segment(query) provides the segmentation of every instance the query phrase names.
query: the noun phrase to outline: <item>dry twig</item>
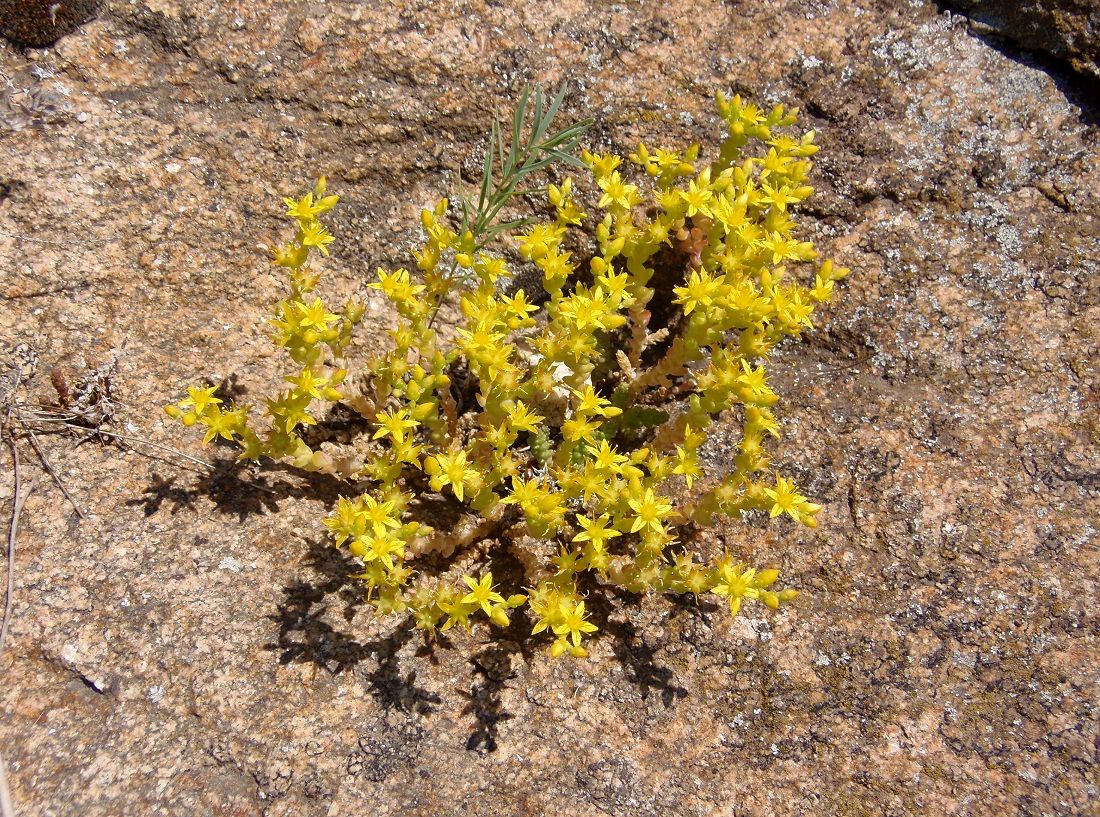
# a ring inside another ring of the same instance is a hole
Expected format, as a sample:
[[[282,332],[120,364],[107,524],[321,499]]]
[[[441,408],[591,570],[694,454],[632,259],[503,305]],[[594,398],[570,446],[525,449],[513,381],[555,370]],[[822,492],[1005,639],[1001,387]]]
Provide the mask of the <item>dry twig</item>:
[[[0,758],[0,817],[16,817],[10,796],[7,780],[5,767],[2,758]]]
[[[30,428],[25,428],[24,431],[35,452],[44,468],[62,492],[65,497],[70,503],[79,518],[86,519],[86,516],[66,488],[64,484],[52,466],[38,442],[37,438],[34,433]],[[12,444],[14,451],[14,438]]]
[[[13,504],[8,537],[5,603],[2,620],[0,624],[0,654],[2,652],[9,625],[14,593],[14,577],[15,545],[20,515],[24,504],[34,484],[22,485],[18,449],[14,438],[10,438],[9,443],[13,459]]]
[[[111,438],[138,444],[169,453],[188,461],[192,462],[213,471],[217,470],[217,466],[203,459],[189,455],[174,448],[139,437],[108,431],[98,428],[92,429],[69,422],[58,421],[60,425],[66,428],[77,430],[89,431],[96,435],[100,435]]]

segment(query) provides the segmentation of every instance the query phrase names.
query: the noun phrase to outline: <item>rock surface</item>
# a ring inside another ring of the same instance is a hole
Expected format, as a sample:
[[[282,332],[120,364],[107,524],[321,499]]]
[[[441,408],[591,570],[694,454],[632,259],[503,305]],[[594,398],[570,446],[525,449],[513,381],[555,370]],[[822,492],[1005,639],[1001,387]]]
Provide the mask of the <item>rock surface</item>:
[[[42,435],[39,445],[87,518],[80,521],[22,441],[23,476],[34,481],[16,547],[12,627],[0,661],[0,748],[18,815],[514,815],[1085,814],[1098,802],[1098,493],[1100,489],[1100,183],[1095,109],[1081,108],[1070,80],[1015,62],[970,34],[964,20],[929,3],[675,0],[659,4],[418,2],[386,14],[353,2],[120,2],[50,51],[23,52],[0,42],[0,65],[12,112],[30,93],[52,94],[59,112],[0,135],[0,349],[27,343],[43,361],[28,396],[50,401],[52,366],[70,381],[117,356],[115,431],[198,455],[227,456],[161,421],[160,406],[203,378],[235,378],[255,401],[277,386],[284,364],[266,341],[265,306],[282,292],[262,249],[279,236],[278,201],[323,172],[343,198],[324,286],[333,297],[363,290],[373,268],[407,263],[419,212],[478,149],[492,101],[513,99],[524,81],[573,84],[567,117],[596,116],[593,144],[628,152],[640,137],[666,146],[717,139],[711,96],[720,87],[798,106],[820,134],[815,196],[804,211],[808,237],[854,272],[805,344],[784,347],[774,367],[784,433],[773,453],[825,507],[816,532],[748,521],[717,528],[730,548],[778,566],[805,595],[778,615],[750,608],[733,621],[714,605],[612,597],[588,662],[554,661],[524,632],[454,634],[429,650],[409,628],[368,616],[318,521],[341,486],[279,470],[210,477],[167,452]],[[359,346],[375,344],[388,316],[376,310]],[[0,502],[10,509],[13,472],[3,469]]]
[[[955,0],[949,4],[967,14],[978,29],[1002,36],[1024,48],[1042,52],[1069,63],[1075,70],[1088,73],[1100,79],[1100,0]]]
[[[51,45],[58,40],[95,16],[101,4],[99,0],[0,0],[0,35],[15,43],[39,47]]]

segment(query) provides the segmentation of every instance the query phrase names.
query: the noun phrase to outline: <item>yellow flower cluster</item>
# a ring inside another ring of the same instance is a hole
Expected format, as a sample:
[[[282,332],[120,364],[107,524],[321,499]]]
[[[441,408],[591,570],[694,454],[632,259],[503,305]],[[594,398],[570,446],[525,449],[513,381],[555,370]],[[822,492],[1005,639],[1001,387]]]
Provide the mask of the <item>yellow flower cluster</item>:
[[[708,559],[678,539],[716,514],[770,513],[813,527],[819,508],[771,466],[764,439],[779,436],[765,364],[777,342],[811,328],[811,314],[848,272],[827,261],[817,266],[813,287],[801,285],[792,270],[816,257],[811,243],[798,240],[791,208],[814,192],[807,184],[815,134],[786,135],[796,116],[779,106],[766,113],[739,98],[717,97],[727,135],[714,162],[700,166],[697,145],[681,152],[640,146],[628,157],[582,153],[594,183],[596,254],[579,260],[566,248],[566,234],[589,219],[569,178],[546,189],[552,221],[530,224],[514,236],[519,254],[541,276],[541,292],[510,287],[514,272],[473,233],[448,229],[449,201],[421,213],[425,242],[414,254],[417,273],[380,271],[373,287],[391,303],[397,316],[390,350],[369,360],[363,393],[345,396],[340,387],[347,373],[340,360],[364,308],[354,301],[334,315],[312,293],[318,280],[306,264],[312,250],[327,254],[332,237],[317,219],[337,202],[320,183],[301,199],[285,201],[298,229],[295,240],[276,253],[275,263],[290,269],[291,295],[276,306],[275,340],[301,366],[287,391],[267,403],[265,432],[250,429],[247,407],[223,408],[213,389],[195,389],[167,411],[186,425],[203,424],[206,442],[219,437],[240,443],[243,457],[280,456],[300,466],[373,481],[373,490],[356,499],[341,499],[326,526],[360,563],[370,599],[380,613],[409,613],[424,630],[468,625],[478,613],[499,626],[509,626],[509,610],[526,605],[534,619],[533,632],[551,634],[551,655],[586,655],[583,640],[596,630],[582,592],[582,573],[633,592],[713,593],[736,614],[745,598],[776,608],[796,591],[772,590],[778,571],[752,569],[726,552]],[[525,593],[502,596],[488,571],[447,580],[415,571],[416,558],[431,550],[469,549],[473,561],[488,566],[487,543],[506,534],[515,541],[537,541],[557,554],[530,569]],[[344,401],[374,424],[369,456],[340,460],[308,447],[297,431],[317,421],[310,411],[313,401]],[[735,468],[729,474],[706,474],[698,456],[717,417],[744,419]],[[417,519],[416,495],[426,489],[452,498],[463,508],[457,522],[437,531]],[[458,307],[462,323],[445,337],[434,324],[444,302]],[[452,383],[460,368],[476,394],[463,404]]]
[[[221,400],[213,396],[216,389],[188,389],[188,398],[164,410],[187,426],[199,424],[207,428],[203,441],[208,443],[218,437],[239,443],[243,459],[257,460],[263,456],[288,459],[302,469],[318,471],[332,468],[331,458],[323,452],[313,450],[301,439],[298,429],[318,423],[310,412],[314,402],[330,403],[344,398],[340,387],[348,371],[327,361],[341,358],[365,310],[361,302],[349,301],[339,315],[329,312],[320,298],[312,295],[320,278],[307,264],[312,249],[328,255],[327,247],[334,239],[317,218],[334,208],[339,196],[326,195],[326,180],[321,177],[314,188],[299,199],[285,199],[287,217],[294,220],[298,228],[294,240],[276,249],[272,262],[289,270],[291,291],[288,297],[276,304],[270,323],[275,329],[274,342],[288,352],[300,369],[284,379],[292,386],[266,402],[267,427],[258,433],[249,422],[249,405],[223,409]]]

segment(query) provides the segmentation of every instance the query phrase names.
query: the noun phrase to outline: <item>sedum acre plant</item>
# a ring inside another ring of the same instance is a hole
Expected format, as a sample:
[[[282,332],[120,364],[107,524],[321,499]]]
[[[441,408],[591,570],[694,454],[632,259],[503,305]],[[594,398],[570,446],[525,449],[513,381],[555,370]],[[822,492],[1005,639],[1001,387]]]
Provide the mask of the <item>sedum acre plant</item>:
[[[584,640],[595,631],[584,592],[608,583],[630,591],[714,594],[736,614],[746,598],[774,609],[797,594],[777,587],[778,570],[752,567],[730,553],[700,553],[691,531],[718,516],[763,512],[813,527],[819,508],[771,466],[765,440],[779,434],[765,363],[777,342],[811,328],[811,314],[848,272],[825,260],[804,286],[792,272],[816,257],[812,244],[797,238],[792,208],[807,197],[815,134],[791,132],[796,113],[777,106],[769,112],[719,93],[716,104],[727,133],[713,162],[700,162],[698,146],[668,151],[644,145],[628,156],[573,152],[588,123],[551,131],[563,94],[550,98],[524,93],[508,131],[494,124],[478,193],[453,208],[445,198],[421,214],[424,242],[414,254],[415,270],[379,271],[371,287],[384,295],[396,317],[389,349],[371,357],[355,377],[345,356],[365,306],[354,300],[333,312],[316,293],[319,274],[311,263],[334,243],[323,218],[337,203],[322,179],[300,198],[284,200],[296,236],[275,252],[274,263],[288,271],[289,293],[273,310],[274,340],[296,364],[284,390],[268,400],[258,423],[248,406],[224,404],[213,388],[194,388],[167,412],[187,426],[200,425],[207,443],[219,438],[237,443],[242,459],[274,458],[348,479],[358,494],[341,498],[324,524],[358,562],[369,600],[379,614],[409,614],[425,631],[470,625],[480,616],[504,628],[519,607],[528,608],[533,632],[548,635],[551,655],[585,656]],[[571,177],[546,187],[548,221],[502,221],[502,212],[526,178],[554,161],[584,170],[592,204],[586,209]],[[308,442],[323,406],[337,402],[366,418],[370,431],[348,446]],[[741,425],[737,452],[727,473],[706,473],[699,453],[717,419]],[[508,546],[527,571],[526,584],[503,590],[489,569],[494,546]],[[423,497],[434,492],[450,500],[451,508],[426,519]],[[523,263],[514,265],[491,247],[511,235]],[[461,315],[457,320],[438,320],[441,307]]]

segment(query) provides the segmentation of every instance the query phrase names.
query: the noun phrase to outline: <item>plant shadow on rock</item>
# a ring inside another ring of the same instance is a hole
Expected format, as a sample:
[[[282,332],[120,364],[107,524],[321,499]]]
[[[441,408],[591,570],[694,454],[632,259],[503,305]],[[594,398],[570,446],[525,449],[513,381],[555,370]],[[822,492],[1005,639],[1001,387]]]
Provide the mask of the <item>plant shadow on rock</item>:
[[[685,688],[675,683],[673,671],[657,661],[655,648],[639,635],[636,628],[629,622],[610,621],[606,626],[606,632],[614,638],[613,647],[616,656],[626,671],[625,676],[627,681],[639,688],[642,700],[647,700],[651,692],[659,692],[663,705],[667,708],[672,706],[675,700],[686,698],[688,693]]]
[[[324,538],[306,542],[308,551],[301,564],[319,575],[315,580],[298,579],[283,588],[284,598],[270,619],[278,624],[277,640],[266,648],[279,654],[280,664],[309,664],[334,676],[352,670],[386,709],[420,716],[435,711],[443,698],[417,685],[416,671],[402,669],[400,652],[419,635],[410,618],[402,622],[387,636],[362,641],[330,623],[334,615],[350,623],[365,604],[363,591],[353,576],[359,569],[353,558]],[[222,514],[235,514],[242,521],[251,516],[280,511],[280,500],[290,497],[320,499],[331,509],[339,496],[357,492],[354,483],[329,475],[305,472],[287,464],[267,461],[258,466],[219,456],[211,473],[203,475],[191,488],[156,473],[141,497],[126,502],[131,506],[142,506],[145,517],[156,514],[169,502],[171,515],[183,510],[195,510],[198,497],[207,496]],[[473,716],[477,724],[465,747],[484,755],[497,749],[499,723],[515,718],[502,707],[501,694],[508,682],[519,674],[512,668],[514,655],[528,664],[544,652],[541,636],[531,635],[532,621],[525,610],[514,615],[508,628],[495,634],[493,641],[470,659],[474,674],[462,713]],[[628,623],[611,622],[612,601],[595,582],[585,582],[590,609],[604,636],[614,640],[613,653],[627,670],[623,677],[640,689],[643,701],[655,690],[666,707],[687,696],[687,690],[673,682],[674,672],[658,663],[655,649]],[[521,562],[505,548],[497,547],[491,552],[488,569],[506,584],[520,588],[528,581]],[[456,513],[453,503],[430,493],[419,496],[415,515],[432,518],[434,526]],[[334,414],[309,430],[319,439],[343,431],[356,431],[360,425]],[[452,647],[445,634],[436,632],[424,638],[414,655],[438,664],[437,649]],[[450,557],[428,556],[429,567],[444,572],[459,554]],[[219,393],[230,399],[239,398],[243,390],[222,382]],[[216,447],[228,450],[236,447],[220,440]],[[339,611],[331,609],[333,600],[342,605]],[[374,669],[362,668],[367,663],[377,663]]]
[[[331,625],[326,619],[329,597],[335,596],[344,602],[342,617],[349,623],[363,602],[362,595],[354,589],[351,575],[357,567],[350,557],[327,542],[314,540],[308,543],[309,553],[303,563],[322,575],[317,583],[298,579],[284,588],[284,599],[271,619],[279,625],[277,641],[266,649],[279,652],[280,664],[309,663],[335,676],[355,668],[368,659],[377,660],[377,669],[360,673],[371,692],[386,709],[394,708],[407,713],[427,714],[442,701],[438,695],[417,687],[415,670],[401,674],[399,651],[417,635],[411,621],[404,622],[387,636],[367,641],[361,641]]]
[[[424,715],[433,712],[443,701],[440,696],[418,686],[415,671],[402,669],[400,651],[418,635],[410,619],[402,623],[388,636],[362,642],[324,620],[329,610],[328,598],[335,597],[343,601],[342,619],[350,622],[364,602],[351,577],[356,567],[352,559],[326,542],[312,541],[306,564],[322,575],[318,582],[296,581],[284,588],[285,598],[272,618],[279,626],[277,642],[267,648],[279,652],[280,664],[307,663],[323,669],[334,676],[350,670],[356,672],[383,707],[412,715]],[[475,668],[485,678],[474,683],[469,693],[461,692],[470,702],[462,712],[475,715],[476,726],[466,745],[468,749],[484,753],[496,750],[497,723],[514,717],[502,709],[500,694],[509,675],[501,677],[491,668],[508,664],[508,655],[520,648],[514,642],[510,645],[492,645],[474,658]],[[435,647],[450,647],[448,639],[438,636],[426,640],[415,656],[435,660]],[[367,661],[378,662],[374,670],[361,671],[358,666]]]
[[[206,496],[213,501],[218,511],[226,515],[235,514],[242,523],[248,517],[280,511],[279,500],[293,496],[321,500],[331,509],[340,496],[356,492],[354,482],[333,475],[306,471],[285,462],[264,459],[259,464],[236,460],[239,445],[217,437],[212,444],[217,451],[235,453],[215,457],[212,472],[204,474],[191,488],[176,486],[174,478],[164,479],[156,472],[141,498],[128,501],[129,506],[143,505],[146,518],[157,513],[166,501],[171,503],[171,515],[182,509],[194,510],[196,497]],[[338,404],[332,407],[325,418],[315,425],[300,430],[305,441],[314,448],[324,441],[355,433],[369,433],[370,425],[351,410]],[[216,384],[215,395],[228,404],[240,404],[250,392],[235,373]]]
[[[523,650],[519,643],[512,641],[502,641],[488,647],[473,657],[472,662],[478,674],[483,676],[472,685],[469,692],[460,692],[468,701],[461,713],[475,717],[476,727],[466,744],[467,749],[483,755],[497,750],[498,723],[515,718],[504,710],[501,694],[509,680],[518,674],[511,669],[511,656]]]
[[[362,641],[330,623],[334,615],[350,623],[366,602],[353,575],[358,569],[352,557],[325,540],[307,541],[308,553],[302,564],[320,575],[316,580],[297,579],[283,589],[284,598],[270,618],[278,624],[277,640],[266,648],[279,654],[280,664],[310,664],[334,676],[353,670],[385,708],[418,715],[431,713],[444,702],[440,696],[417,685],[416,670],[403,669],[401,651],[419,636],[410,618],[398,625],[388,636]],[[499,724],[516,717],[504,709],[501,693],[519,674],[514,658],[528,664],[545,652],[539,636],[530,635],[531,620],[522,612],[487,645],[471,657],[472,678],[469,690],[459,692],[467,701],[462,714],[472,715],[476,725],[465,747],[482,755],[497,749]],[[666,707],[687,696],[687,690],[674,682],[674,672],[657,661],[655,648],[648,644],[631,625],[606,620],[612,603],[600,593],[589,594],[595,620],[601,621],[602,636],[614,639],[613,653],[626,669],[625,680],[640,688],[643,701],[655,690]],[[453,647],[445,634],[435,633],[424,638],[414,655],[438,664],[437,650]],[[520,568],[510,555],[496,553],[491,561],[494,574],[509,575]],[[360,668],[367,662],[378,665],[373,669]],[[333,601],[341,606],[334,611]]]
[[[221,514],[236,516],[242,522],[251,517],[280,511],[279,501],[291,497],[307,497],[322,500],[328,508],[334,506],[339,495],[351,492],[349,483],[329,475],[305,472],[283,463],[265,463],[259,466],[226,458],[214,460],[212,472],[202,475],[191,487],[177,486],[175,477],[165,478],[156,472],[140,498],[127,499],[126,506],[142,506],[144,516],[148,517],[158,513],[167,501],[172,516],[182,510],[196,511],[195,500],[203,496],[209,498]],[[284,474],[289,475],[289,479],[277,478]]]

